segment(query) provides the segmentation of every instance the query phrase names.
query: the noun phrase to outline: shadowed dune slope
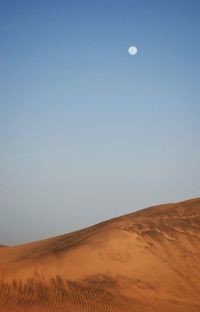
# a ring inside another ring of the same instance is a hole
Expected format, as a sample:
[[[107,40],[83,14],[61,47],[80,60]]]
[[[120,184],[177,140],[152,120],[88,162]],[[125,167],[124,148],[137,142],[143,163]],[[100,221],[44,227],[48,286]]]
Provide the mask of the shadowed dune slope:
[[[34,312],[101,312],[105,311],[112,312],[154,312],[158,311],[169,312],[200,312],[200,198],[173,204],[168,204],[152,207],[101,223],[85,229],[50,239],[12,247],[0,248],[0,312],[23,312],[27,311]]]

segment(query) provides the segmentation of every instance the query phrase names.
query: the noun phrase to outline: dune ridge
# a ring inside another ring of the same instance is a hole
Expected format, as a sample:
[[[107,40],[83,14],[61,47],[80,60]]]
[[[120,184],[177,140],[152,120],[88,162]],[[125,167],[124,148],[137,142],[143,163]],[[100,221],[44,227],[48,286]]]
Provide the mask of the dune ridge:
[[[23,312],[27,311],[34,312],[60,311],[79,312],[104,312],[151,312],[155,311],[174,312],[200,312],[200,198],[184,201],[184,202],[160,205],[148,208],[120,217],[112,219],[79,231],[44,240],[12,247],[0,248],[0,312]]]

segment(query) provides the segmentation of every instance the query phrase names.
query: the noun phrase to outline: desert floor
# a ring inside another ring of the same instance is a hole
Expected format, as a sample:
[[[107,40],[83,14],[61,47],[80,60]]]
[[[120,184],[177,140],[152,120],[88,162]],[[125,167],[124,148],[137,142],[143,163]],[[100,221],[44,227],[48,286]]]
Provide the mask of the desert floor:
[[[60,312],[64,311],[75,312],[115,312],[200,312],[200,198],[177,203],[155,206],[104,222],[88,228],[50,239],[12,247],[0,247],[0,312]]]

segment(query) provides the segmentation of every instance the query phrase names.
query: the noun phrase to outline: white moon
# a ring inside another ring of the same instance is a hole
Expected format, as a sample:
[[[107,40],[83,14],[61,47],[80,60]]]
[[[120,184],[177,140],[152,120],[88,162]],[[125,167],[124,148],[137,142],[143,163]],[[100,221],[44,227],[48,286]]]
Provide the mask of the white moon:
[[[131,56],[136,55],[138,51],[137,47],[133,46],[131,46],[130,48],[129,46],[128,52]]]

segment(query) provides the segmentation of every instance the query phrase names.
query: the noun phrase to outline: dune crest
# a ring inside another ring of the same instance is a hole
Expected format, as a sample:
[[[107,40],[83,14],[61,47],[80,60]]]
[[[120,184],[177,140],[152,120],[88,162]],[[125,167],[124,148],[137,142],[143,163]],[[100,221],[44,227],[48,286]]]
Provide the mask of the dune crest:
[[[27,244],[12,247],[0,248],[0,312],[54,312],[68,311],[73,312],[98,312],[102,311],[115,312],[151,312],[156,311],[171,312],[200,312],[200,198],[177,203],[161,205],[148,208],[92,226],[88,228],[53,238]]]

